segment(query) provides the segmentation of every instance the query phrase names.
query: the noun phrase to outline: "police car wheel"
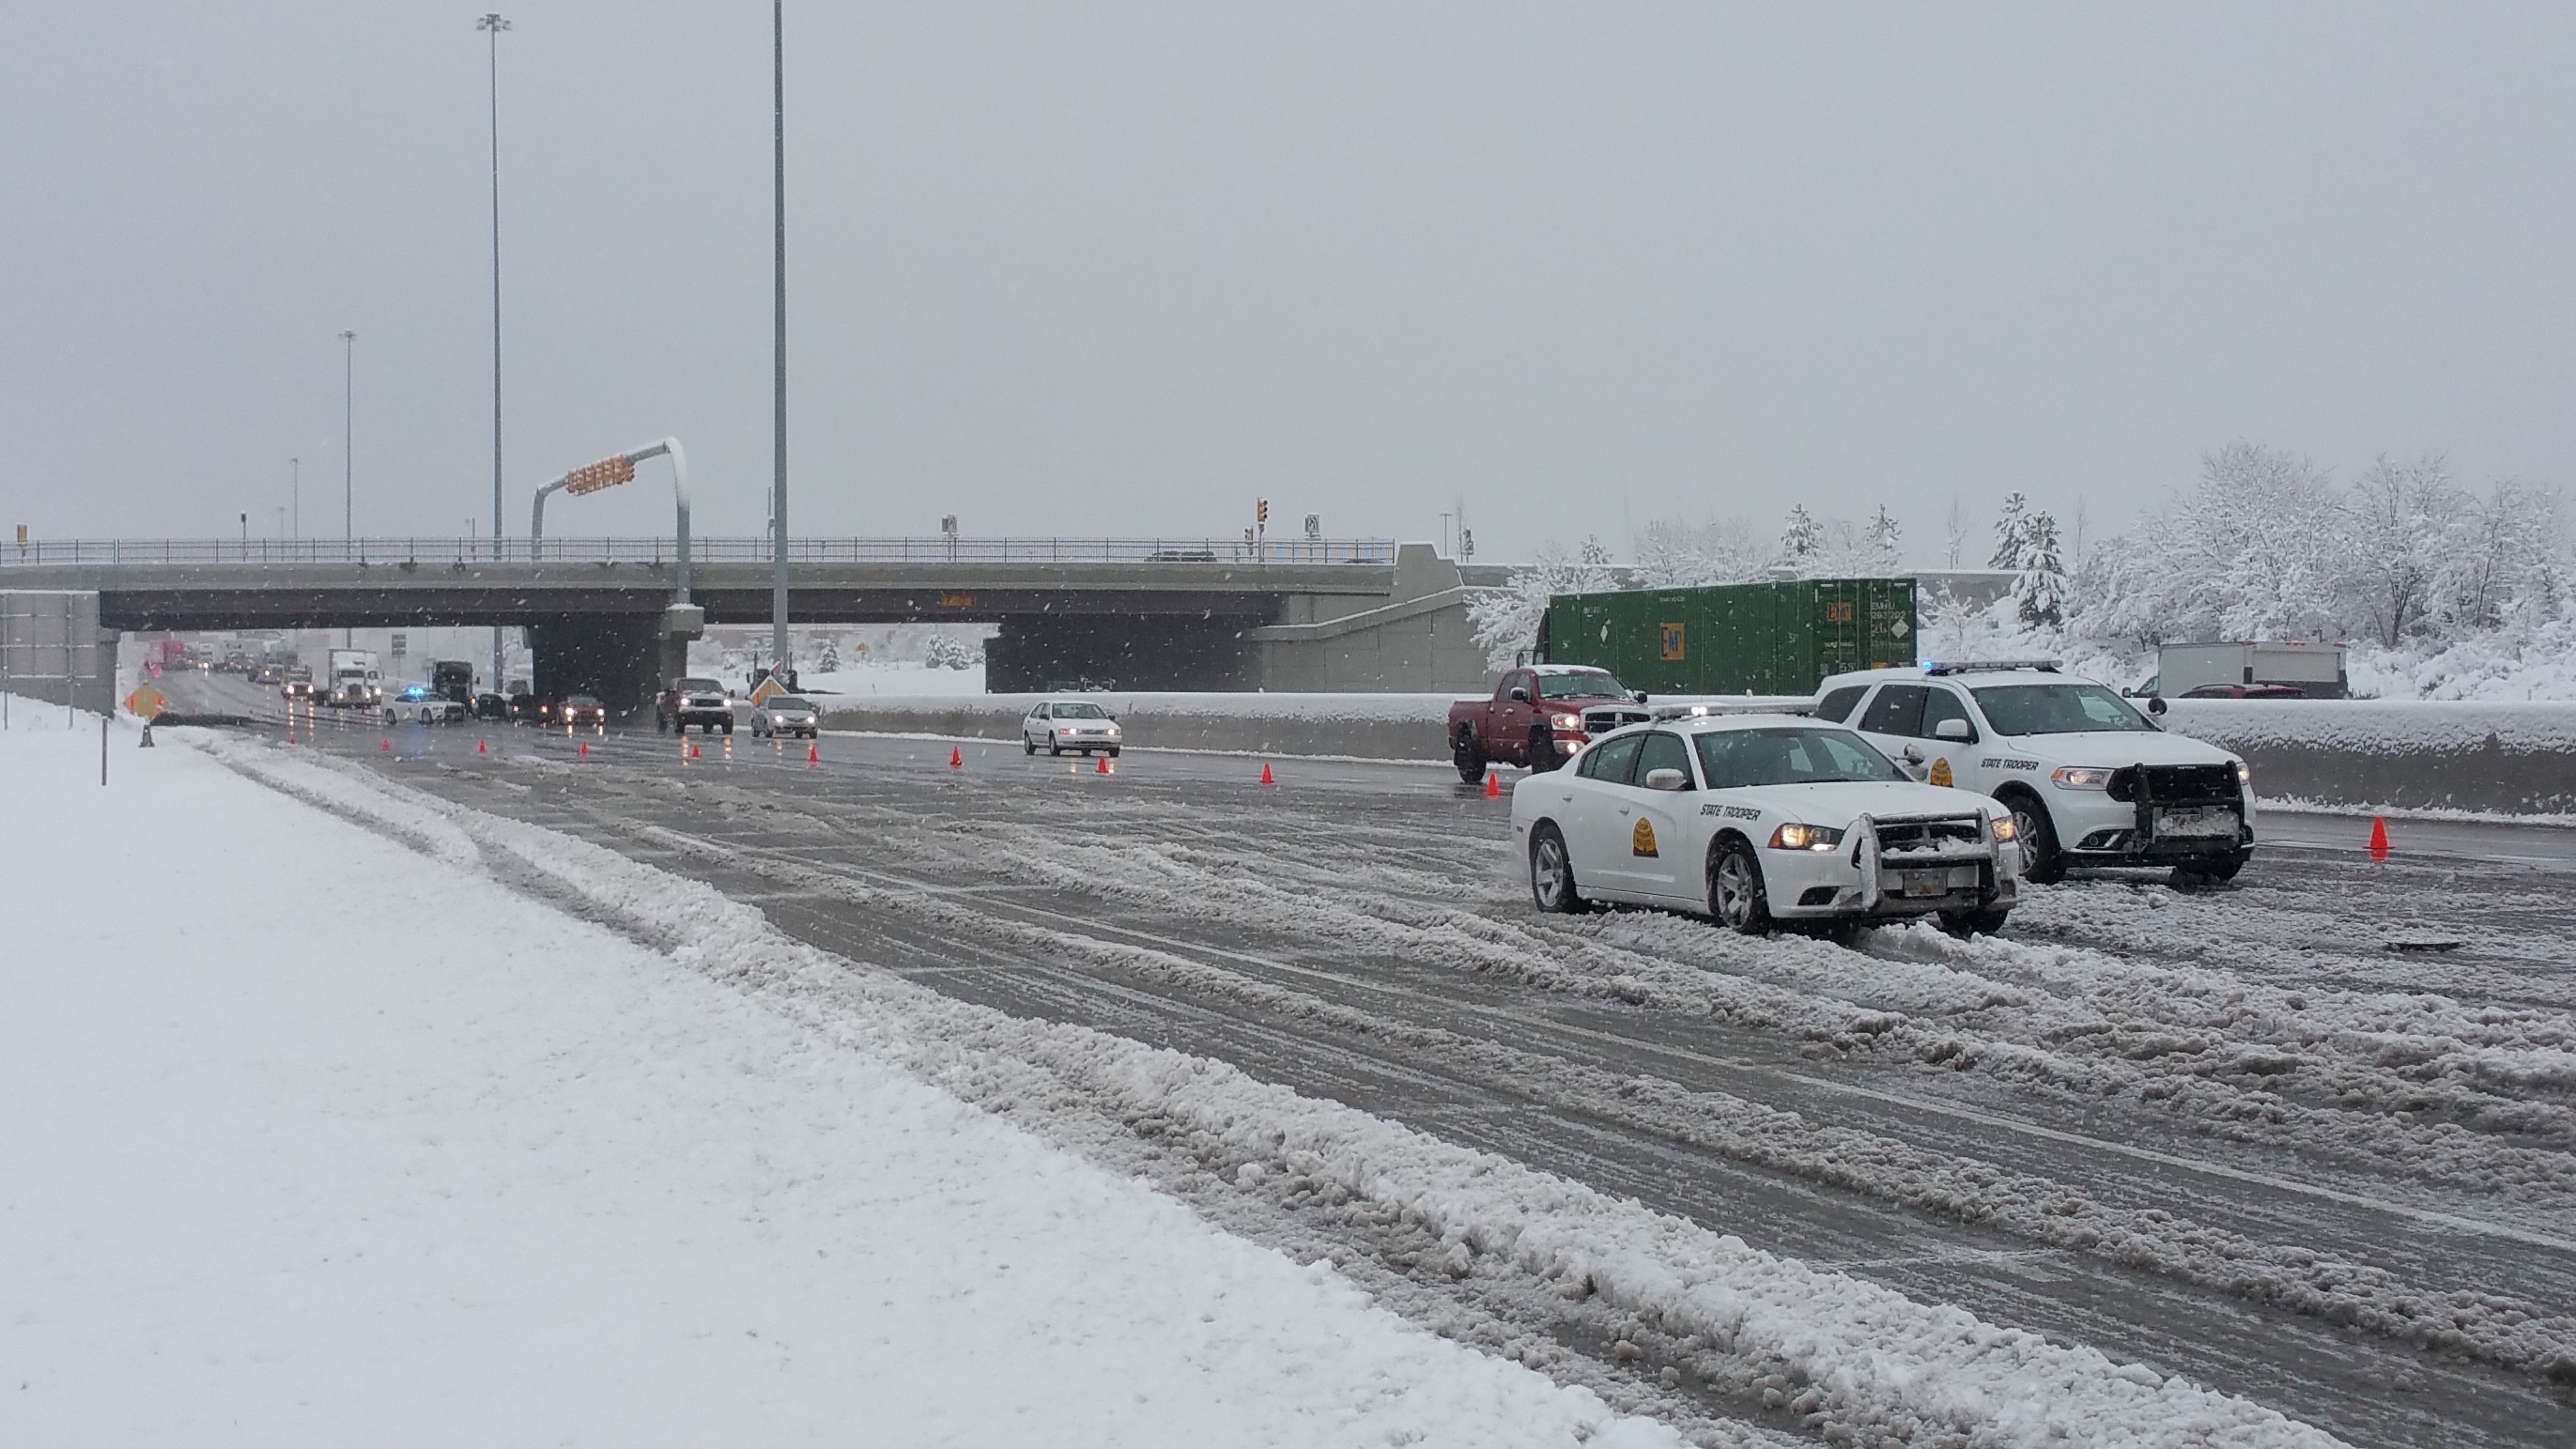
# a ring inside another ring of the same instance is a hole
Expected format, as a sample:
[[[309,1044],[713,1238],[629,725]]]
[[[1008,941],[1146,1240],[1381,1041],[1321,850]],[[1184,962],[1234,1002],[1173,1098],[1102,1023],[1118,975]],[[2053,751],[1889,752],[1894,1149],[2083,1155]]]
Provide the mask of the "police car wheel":
[[[1545,913],[1579,913],[1588,908],[1576,886],[1568,852],[1560,833],[1553,824],[1543,823],[1534,829],[1530,857],[1531,882],[1534,900],[1539,910]]]
[[[1036,745],[1034,740],[1024,732],[1023,740],[1024,748],[1024,755],[1033,756],[1036,751]]]
[[[2066,865],[2045,807],[2033,796],[2016,790],[2005,799],[2013,815],[2024,863],[2023,876],[2035,884],[2053,884],[2063,879]]]
[[[1963,939],[1976,934],[1994,935],[2001,930],[2009,915],[2009,909],[1998,909],[1946,911],[1939,913],[1940,928],[1947,934]]]
[[[1709,908],[1711,916],[1730,929],[1749,935],[1767,934],[1772,924],[1759,864],[1750,845],[1739,838],[1725,843],[1709,869]]]

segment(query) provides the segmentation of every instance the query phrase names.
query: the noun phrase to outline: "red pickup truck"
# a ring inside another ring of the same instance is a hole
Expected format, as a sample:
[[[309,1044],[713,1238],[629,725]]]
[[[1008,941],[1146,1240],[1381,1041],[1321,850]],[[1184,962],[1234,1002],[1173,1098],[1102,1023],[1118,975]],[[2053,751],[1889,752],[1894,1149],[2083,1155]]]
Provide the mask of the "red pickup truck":
[[[1461,700],[1450,707],[1447,728],[1453,758],[1463,781],[1481,784],[1491,763],[1520,764],[1534,771],[1552,770],[1599,733],[1650,718],[1642,693],[1630,693],[1607,671],[1589,666],[1533,665],[1505,671],[1489,699]]]

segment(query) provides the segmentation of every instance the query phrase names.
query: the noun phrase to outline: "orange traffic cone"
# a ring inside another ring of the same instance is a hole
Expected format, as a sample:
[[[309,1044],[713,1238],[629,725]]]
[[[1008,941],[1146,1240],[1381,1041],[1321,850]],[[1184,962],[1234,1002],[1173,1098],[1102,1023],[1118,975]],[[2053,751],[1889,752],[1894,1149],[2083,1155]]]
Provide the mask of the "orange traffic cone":
[[[817,742],[809,741],[808,755],[807,760],[810,765],[817,763],[819,758]]]
[[[587,740],[578,741],[577,754],[582,757],[586,758],[587,750]]]
[[[1110,772],[1108,758],[1104,755],[1097,755],[1095,759],[1095,773],[1106,774]]]
[[[1489,770],[1485,775],[1482,793],[1488,798],[1497,797],[1501,794],[1498,782],[1498,777]]]
[[[2367,852],[2373,861],[2383,861],[2387,858],[2390,848],[2384,818],[2375,814],[2367,845]]]
[[[951,768],[962,768],[962,756],[959,748],[952,745],[951,757],[948,763]]]
[[[478,738],[477,747],[477,753],[480,754],[486,753],[486,742],[482,738]]]
[[[380,738],[380,751],[389,751],[389,739],[384,738]]]
[[[1269,763],[1264,761],[1258,783],[1265,785],[1270,785],[1274,783],[1271,767]]]
[[[699,757],[700,751],[697,743],[691,742],[688,748],[688,758],[695,759]]]

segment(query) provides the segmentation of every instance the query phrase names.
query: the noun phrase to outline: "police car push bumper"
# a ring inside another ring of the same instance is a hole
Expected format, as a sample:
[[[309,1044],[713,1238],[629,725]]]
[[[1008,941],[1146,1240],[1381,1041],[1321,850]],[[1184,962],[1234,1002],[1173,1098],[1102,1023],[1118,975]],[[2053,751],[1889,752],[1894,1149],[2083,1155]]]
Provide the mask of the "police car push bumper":
[[[2010,908],[2017,900],[2019,856],[2010,839],[2011,817],[1998,817],[1991,832],[1979,813],[1950,816],[1876,819],[1864,814],[1843,830],[1785,825],[1775,830],[1759,856],[1767,882],[1771,914],[1782,919],[1845,918],[1900,919],[1938,911],[1981,911]]]

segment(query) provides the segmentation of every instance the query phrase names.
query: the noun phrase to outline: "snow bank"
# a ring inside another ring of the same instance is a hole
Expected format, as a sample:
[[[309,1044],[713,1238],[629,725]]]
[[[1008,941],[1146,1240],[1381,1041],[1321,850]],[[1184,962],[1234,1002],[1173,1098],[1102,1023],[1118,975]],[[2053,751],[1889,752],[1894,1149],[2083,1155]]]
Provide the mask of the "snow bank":
[[[413,848],[259,788],[191,748],[123,749],[102,791],[91,730],[0,733],[0,875],[17,903],[0,978],[2,1280],[11,1302],[0,1324],[0,1440],[25,1443],[744,1442],[1676,1443],[1666,1430],[1371,1309],[1343,1279],[1217,1232],[1168,1199],[1087,1165],[899,1068],[886,1025],[854,1033],[712,979],[795,951],[722,898],[659,887],[667,955],[495,885],[489,872],[534,873],[571,842],[525,834],[500,853],[463,821],[295,763],[260,770]]]
[[[1767,1377],[1765,1396],[1830,1442],[2164,1445],[2326,1445],[2332,1438],[2264,1408],[2028,1332],[1988,1324],[1959,1309],[1920,1305],[1888,1289],[1754,1250],[1735,1237],[1342,1107],[1255,1081],[1228,1066],[1076,1027],[1015,1019],[815,951],[775,932],[756,909],[582,840],[455,808],[351,767],[321,768],[248,743],[219,746],[246,769],[315,798],[413,814],[424,837],[442,822],[466,833],[495,870],[561,896],[715,979],[730,983],[834,1040],[906,1060],[932,1079],[968,1085],[978,1100],[1082,1098],[1116,1118],[1217,1145],[1247,1185],[1279,1180],[1368,1200],[1442,1238],[1460,1274],[1504,1273],[1606,1301]]]
[[[2163,722],[2169,730],[2235,747],[2275,748],[2285,746],[2379,754],[2494,748],[2526,752],[2576,753],[2576,703],[2505,701],[2350,700],[2172,700]]]

